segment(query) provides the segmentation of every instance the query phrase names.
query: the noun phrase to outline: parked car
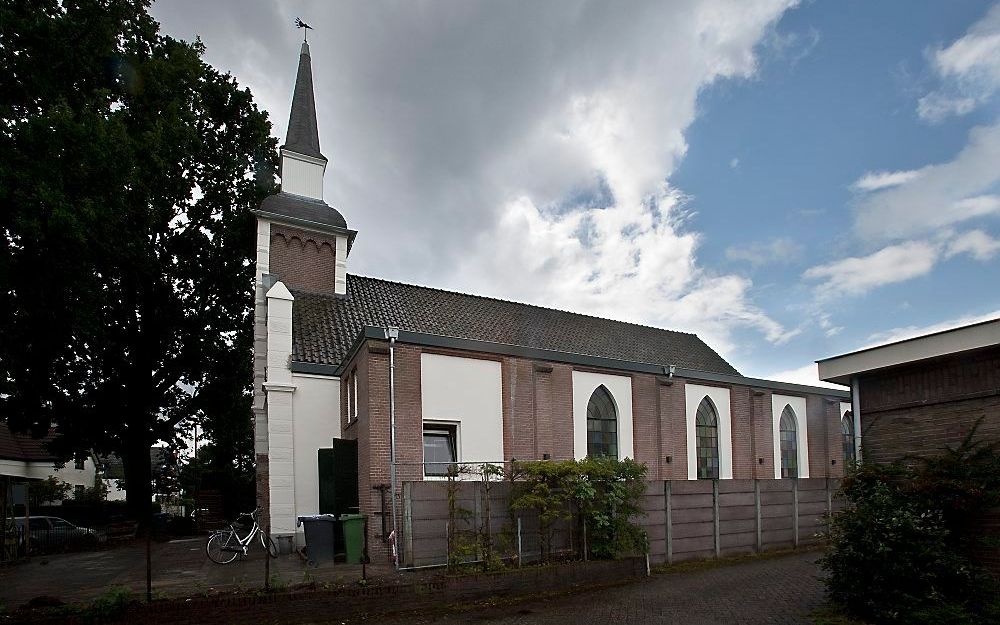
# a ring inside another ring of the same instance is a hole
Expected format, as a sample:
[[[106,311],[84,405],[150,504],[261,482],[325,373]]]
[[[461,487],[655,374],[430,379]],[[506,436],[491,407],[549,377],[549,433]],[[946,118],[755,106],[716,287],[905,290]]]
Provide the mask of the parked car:
[[[31,546],[32,551],[60,551],[77,548],[93,546],[106,541],[106,535],[93,529],[78,526],[60,517],[48,516],[32,516],[28,518]],[[18,544],[24,546],[24,517],[15,517],[14,521],[18,531]]]

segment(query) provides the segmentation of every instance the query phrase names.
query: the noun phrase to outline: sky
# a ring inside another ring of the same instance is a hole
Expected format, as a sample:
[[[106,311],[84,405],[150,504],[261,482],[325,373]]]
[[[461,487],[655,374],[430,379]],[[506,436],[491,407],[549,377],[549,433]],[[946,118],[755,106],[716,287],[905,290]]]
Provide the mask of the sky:
[[[359,233],[348,261],[348,272],[496,297],[696,333],[747,376],[816,384],[815,359],[1000,315],[1000,2],[723,0],[699,2],[550,0],[545,2],[446,1],[160,0],[151,8],[166,34],[185,39],[202,38],[206,61],[234,76],[269,114],[277,137],[284,138],[301,36],[292,23],[297,16],[313,26],[310,41],[322,150],[329,160],[323,193]]]

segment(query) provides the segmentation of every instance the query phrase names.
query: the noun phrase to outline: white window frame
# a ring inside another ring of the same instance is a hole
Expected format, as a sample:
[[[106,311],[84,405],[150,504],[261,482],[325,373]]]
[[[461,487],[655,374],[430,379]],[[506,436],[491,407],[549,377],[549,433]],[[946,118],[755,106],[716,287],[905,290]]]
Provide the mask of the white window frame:
[[[461,421],[449,420],[426,419],[422,421],[421,434],[421,469],[424,480],[448,480],[447,476],[426,474],[426,464],[424,456],[424,445],[423,440],[424,432],[428,429],[427,426],[431,426],[431,430],[436,426],[453,428],[455,433],[455,464],[460,465],[462,461],[461,432]],[[457,479],[463,479],[459,475]]]
[[[805,397],[772,394],[772,436],[775,479],[782,479],[781,474],[780,425],[781,414],[786,405],[791,407],[796,420],[796,431],[797,455],[799,464],[798,473],[798,478],[809,478],[808,420],[807,403]]]
[[[718,422],[719,448],[719,479],[733,479],[732,423],[731,414],[731,392],[729,388],[685,383],[686,429],[688,480],[697,480],[697,445],[696,426],[697,410],[704,398],[708,396],[714,405]]]

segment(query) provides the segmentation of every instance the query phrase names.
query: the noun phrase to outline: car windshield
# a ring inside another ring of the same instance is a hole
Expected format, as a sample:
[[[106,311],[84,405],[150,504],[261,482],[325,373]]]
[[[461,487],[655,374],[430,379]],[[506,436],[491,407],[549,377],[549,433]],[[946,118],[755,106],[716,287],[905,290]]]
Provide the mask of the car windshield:
[[[54,529],[69,529],[75,527],[70,523],[62,519],[54,518],[52,521],[52,525]]]

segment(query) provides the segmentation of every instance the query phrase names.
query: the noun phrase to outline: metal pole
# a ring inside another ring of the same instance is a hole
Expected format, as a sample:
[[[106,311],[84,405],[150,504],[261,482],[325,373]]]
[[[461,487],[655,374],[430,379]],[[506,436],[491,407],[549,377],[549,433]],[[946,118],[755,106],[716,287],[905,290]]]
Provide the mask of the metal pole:
[[[151,562],[151,537],[153,525],[153,520],[151,515],[148,527],[146,529],[146,593],[147,603],[152,601],[151,585],[152,581]]]
[[[265,564],[265,575],[264,584],[265,592],[270,591],[270,555],[269,551],[270,533],[270,526],[268,525],[265,530],[265,558],[264,556]]]
[[[368,545],[368,517],[366,515],[363,521],[364,538],[362,560],[362,579],[366,581],[367,577],[366,568],[369,556],[368,553],[369,546]]]
[[[858,376],[851,377],[851,394],[852,414],[854,422],[854,434],[855,456],[856,462],[862,462],[862,436],[861,421],[860,398],[860,385]]]
[[[398,328],[385,327],[385,336],[389,341],[389,402],[390,424],[390,473],[392,522],[395,551],[395,569],[399,570],[401,558],[400,540],[398,522],[398,506],[396,498],[397,482],[396,459],[396,428],[395,424],[394,371],[394,344],[398,336]]]
[[[522,546],[522,526],[521,517],[517,517],[517,540],[518,562],[518,567],[520,568],[522,564],[523,557]]]

